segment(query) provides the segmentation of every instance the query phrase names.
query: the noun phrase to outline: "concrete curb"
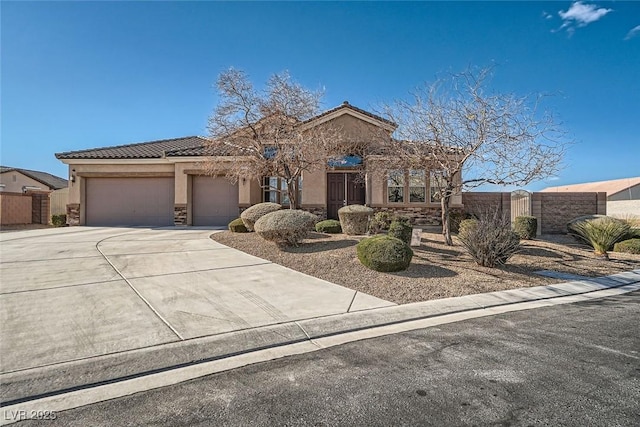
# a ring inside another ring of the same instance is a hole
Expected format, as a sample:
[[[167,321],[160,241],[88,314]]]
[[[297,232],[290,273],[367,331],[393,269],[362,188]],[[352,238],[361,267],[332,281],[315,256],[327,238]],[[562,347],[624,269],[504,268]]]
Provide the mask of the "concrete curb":
[[[539,287],[525,288],[415,303],[297,321],[194,339],[0,375],[2,386],[2,412],[0,426],[18,421],[15,414],[35,414],[39,411],[60,411],[170,385],[218,372],[254,363],[317,350],[354,341],[447,323],[513,311],[588,300],[640,290],[640,269],[609,276]],[[70,372],[74,373],[73,378],[82,378],[82,384],[72,382]]]

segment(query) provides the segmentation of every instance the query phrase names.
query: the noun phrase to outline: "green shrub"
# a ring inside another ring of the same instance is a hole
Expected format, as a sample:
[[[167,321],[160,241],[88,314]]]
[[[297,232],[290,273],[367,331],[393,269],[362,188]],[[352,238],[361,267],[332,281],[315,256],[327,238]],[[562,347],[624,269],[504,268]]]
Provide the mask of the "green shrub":
[[[621,252],[633,254],[640,254],[640,238],[634,238],[626,240],[614,244],[614,252]]]
[[[505,264],[507,260],[519,250],[520,244],[520,238],[511,228],[510,219],[503,215],[501,215],[497,212],[482,214],[478,220],[461,229],[458,235],[459,239],[467,251],[478,265],[492,268],[496,266]]]
[[[529,240],[535,238],[537,230],[537,218],[532,216],[519,216],[514,219],[513,229],[516,234],[522,239],[527,239]]]
[[[380,235],[364,239],[356,245],[358,260],[367,267],[376,271],[385,272],[392,272],[404,270],[410,265],[413,253],[409,245],[397,238],[385,235]]]
[[[341,233],[342,229],[339,221],[330,219],[328,220],[320,221],[315,225],[315,229],[317,232],[334,234]]]
[[[317,219],[316,216],[306,211],[286,209],[272,212],[265,215],[258,219],[254,226],[255,230],[258,235],[266,240],[272,241],[276,243],[280,246],[297,246],[303,238],[304,239]]]
[[[413,228],[410,224],[408,220],[396,219],[390,224],[388,234],[389,236],[398,238],[407,244],[410,244],[412,235]]]
[[[338,213],[343,233],[350,235],[363,235],[367,233],[369,222],[373,214],[373,209],[362,205],[349,205],[339,209]]]
[[[608,260],[607,252],[613,248],[615,243],[625,240],[631,230],[627,223],[611,217],[599,217],[597,218],[574,222],[571,226],[571,233],[575,235],[591,246],[594,250],[596,254]]]
[[[374,214],[370,222],[369,227],[369,234],[378,234],[383,231],[387,231],[393,219],[393,214],[389,212],[385,211],[379,211]]]
[[[460,229],[460,225],[462,221],[476,218],[471,214],[467,213],[461,210],[452,210],[449,215],[449,224],[451,232],[458,233]]]
[[[283,209],[280,204],[269,202],[265,202],[254,205],[242,212],[240,216],[244,224],[248,231],[254,231],[254,225],[258,219],[267,214],[273,212]]]
[[[51,224],[56,227],[61,227],[66,226],[66,214],[55,214],[51,216]]]
[[[459,226],[458,235],[463,235],[472,230],[476,228],[477,228],[478,223],[478,219],[465,219],[460,222]]]
[[[248,231],[241,218],[237,218],[228,224],[228,228],[231,232],[244,233],[248,232]]]

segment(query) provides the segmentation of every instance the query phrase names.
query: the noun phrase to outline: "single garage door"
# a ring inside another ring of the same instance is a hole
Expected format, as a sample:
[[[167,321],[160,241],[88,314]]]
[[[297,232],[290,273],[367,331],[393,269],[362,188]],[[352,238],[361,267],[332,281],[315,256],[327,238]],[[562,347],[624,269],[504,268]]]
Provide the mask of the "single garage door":
[[[146,226],[163,226],[174,225],[174,179],[170,177],[141,177],[137,178],[88,178],[86,182],[86,225],[99,225],[106,226],[123,225]]]
[[[194,176],[192,183],[192,215],[193,225],[200,226],[225,226],[239,215],[238,200],[238,185],[230,183],[227,179],[220,177]]]

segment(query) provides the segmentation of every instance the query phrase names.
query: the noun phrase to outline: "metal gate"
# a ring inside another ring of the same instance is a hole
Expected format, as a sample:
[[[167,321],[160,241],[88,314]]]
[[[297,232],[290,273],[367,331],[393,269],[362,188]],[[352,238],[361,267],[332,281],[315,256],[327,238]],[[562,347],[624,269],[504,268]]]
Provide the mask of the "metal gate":
[[[516,217],[521,216],[532,216],[531,203],[531,193],[525,190],[516,190],[511,193],[511,223],[513,224]]]

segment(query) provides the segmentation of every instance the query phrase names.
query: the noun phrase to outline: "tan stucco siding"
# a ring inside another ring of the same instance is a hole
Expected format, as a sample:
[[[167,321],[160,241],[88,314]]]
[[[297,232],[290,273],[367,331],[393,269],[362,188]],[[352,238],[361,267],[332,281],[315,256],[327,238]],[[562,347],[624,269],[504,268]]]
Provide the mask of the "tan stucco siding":
[[[0,174],[0,183],[5,185],[2,191],[6,192],[21,193],[23,192],[23,186],[38,187],[43,190],[49,190],[48,186],[42,183],[24,175],[17,171],[11,171]],[[13,180],[15,176],[15,183]]]
[[[157,174],[161,176],[173,175],[175,169],[174,164],[169,163],[161,164],[128,163],[126,164],[69,164],[69,176],[75,176],[75,182],[69,182],[69,204],[82,204],[84,201],[84,179],[88,177],[120,177],[147,176]]]
[[[316,171],[303,173],[303,184],[301,205],[313,206],[320,205],[324,206],[326,203],[326,170],[317,170]]]

